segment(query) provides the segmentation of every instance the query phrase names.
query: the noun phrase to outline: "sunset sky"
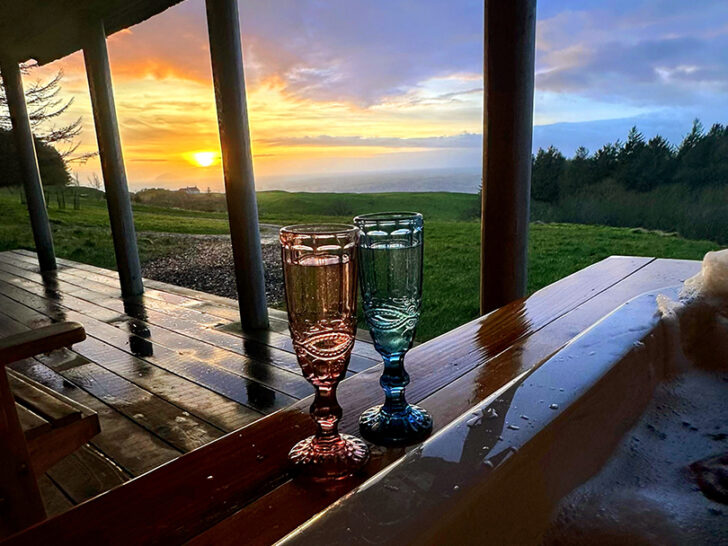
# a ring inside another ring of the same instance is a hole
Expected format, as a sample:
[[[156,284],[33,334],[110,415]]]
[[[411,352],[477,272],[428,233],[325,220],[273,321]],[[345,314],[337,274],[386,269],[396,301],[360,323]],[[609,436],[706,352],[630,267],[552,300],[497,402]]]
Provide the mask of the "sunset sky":
[[[259,189],[265,189],[266,180],[276,176],[299,177],[324,173],[443,168],[476,168],[479,162],[482,107],[482,0],[378,0],[240,0],[240,11],[253,149]],[[534,146],[557,145],[569,155],[581,143],[593,150],[605,142],[624,137],[630,125],[637,124],[648,136],[658,131],[677,143],[697,116],[707,125],[728,120],[728,2],[705,0],[690,2],[671,0],[539,0],[538,9]],[[222,188],[219,148],[203,0],[188,0],[146,22],[111,36],[108,43],[126,165],[131,189],[196,185],[217,191]],[[96,145],[82,55],[77,53],[36,70],[30,77],[43,77],[64,69],[64,93],[75,98],[69,115],[84,117],[81,151],[95,151]],[[76,168],[82,182],[100,166],[94,161]]]

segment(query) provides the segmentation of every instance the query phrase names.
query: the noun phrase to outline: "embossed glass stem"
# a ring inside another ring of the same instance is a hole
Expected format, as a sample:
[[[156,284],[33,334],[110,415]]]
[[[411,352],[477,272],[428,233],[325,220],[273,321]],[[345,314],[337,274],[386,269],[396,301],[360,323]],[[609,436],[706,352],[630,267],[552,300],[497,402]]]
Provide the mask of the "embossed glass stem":
[[[316,424],[316,434],[294,445],[289,454],[289,458],[295,467],[313,479],[339,479],[350,475],[364,464],[368,457],[368,449],[361,439],[338,433],[338,424],[343,412],[336,398],[336,388],[346,373],[356,334],[357,268],[357,228],[349,225],[300,225],[281,228],[280,236],[289,324],[295,351],[304,376],[315,387],[315,395],[311,410],[312,417]]]
[[[420,313],[422,297],[423,247],[424,240],[423,219],[419,213],[393,212],[358,216],[354,220],[360,231],[360,274],[363,312],[376,348],[384,359],[384,369],[380,380],[385,396],[385,402],[364,412],[359,421],[362,436],[373,442],[385,445],[403,445],[423,440],[432,431],[432,419],[424,409],[407,403],[404,392],[410,378],[404,368],[404,356],[412,345]]]

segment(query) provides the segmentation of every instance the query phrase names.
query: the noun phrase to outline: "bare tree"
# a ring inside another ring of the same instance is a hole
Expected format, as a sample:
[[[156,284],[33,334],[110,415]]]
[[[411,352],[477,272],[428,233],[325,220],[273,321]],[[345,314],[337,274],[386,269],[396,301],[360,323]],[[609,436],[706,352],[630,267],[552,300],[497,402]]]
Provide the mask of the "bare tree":
[[[64,99],[61,95],[61,82],[63,78],[63,71],[59,70],[54,77],[46,81],[35,80],[30,86],[26,86],[25,94],[29,117],[34,136],[57,149],[66,163],[84,163],[97,153],[90,153],[75,154],[79,146],[78,137],[82,129],[82,117],[69,122],[58,124],[59,118],[68,111],[73,102],[73,97]],[[11,130],[11,124],[4,87],[0,86],[0,129]],[[37,65],[33,64],[26,64],[20,67],[23,74],[29,74]]]
[[[88,181],[92,187],[98,190],[100,190],[102,186],[102,182],[100,178],[96,172],[94,172],[89,176]]]

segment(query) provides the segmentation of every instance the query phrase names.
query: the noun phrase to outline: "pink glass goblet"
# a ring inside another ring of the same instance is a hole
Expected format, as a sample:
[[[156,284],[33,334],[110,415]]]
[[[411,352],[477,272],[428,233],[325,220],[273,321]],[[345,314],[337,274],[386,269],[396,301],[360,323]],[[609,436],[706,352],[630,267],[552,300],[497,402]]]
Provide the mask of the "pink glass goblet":
[[[310,411],[316,426],[316,433],[296,444],[289,453],[289,459],[302,475],[315,479],[342,479],[352,474],[366,464],[369,454],[366,444],[354,436],[338,433],[338,424],[343,412],[336,399],[336,388],[346,374],[356,334],[357,276],[357,251],[358,229],[349,225],[297,225],[282,228],[280,232],[285,288],[290,330],[298,361],[304,376],[315,387],[315,397]]]

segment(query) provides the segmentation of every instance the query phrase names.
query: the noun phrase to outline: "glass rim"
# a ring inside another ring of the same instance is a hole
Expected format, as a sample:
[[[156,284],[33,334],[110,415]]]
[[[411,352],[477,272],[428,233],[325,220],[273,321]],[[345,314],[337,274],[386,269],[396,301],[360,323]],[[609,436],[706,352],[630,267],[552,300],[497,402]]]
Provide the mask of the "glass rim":
[[[392,221],[407,221],[420,220],[423,218],[422,213],[406,211],[393,211],[391,212],[384,212],[370,213],[356,216],[353,220],[356,223],[362,222],[363,223],[369,222]]]
[[[358,232],[358,228],[350,224],[334,224],[336,223],[326,224],[295,224],[282,227],[279,231],[280,234],[301,235],[325,236],[348,235]]]

